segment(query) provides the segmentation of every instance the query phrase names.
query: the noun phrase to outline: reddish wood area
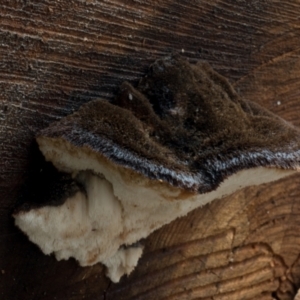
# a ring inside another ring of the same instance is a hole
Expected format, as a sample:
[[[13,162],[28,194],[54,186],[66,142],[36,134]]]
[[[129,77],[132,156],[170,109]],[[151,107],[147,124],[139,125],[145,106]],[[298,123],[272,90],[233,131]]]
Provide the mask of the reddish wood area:
[[[238,300],[245,299],[293,299],[300,285],[300,228],[299,175],[257,188],[249,188],[199,209],[152,234],[145,242],[145,252],[136,270],[118,284],[110,284],[101,265],[81,269],[74,260],[58,262],[52,257],[46,256],[15,227],[11,216],[29,176],[41,167],[34,141],[34,134],[52,122],[76,110],[81,104],[96,98],[112,99],[125,79],[133,84],[145,74],[150,62],[176,51],[189,58],[206,60],[219,72],[230,80],[241,95],[260,104],[300,127],[300,35],[299,2],[295,0],[256,1],[176,0],[149,1],[145,0],[59,0],[1,0],[0,11],[0,244],[0,298],[5,300],[16,299],[142,299],[190,299]]]

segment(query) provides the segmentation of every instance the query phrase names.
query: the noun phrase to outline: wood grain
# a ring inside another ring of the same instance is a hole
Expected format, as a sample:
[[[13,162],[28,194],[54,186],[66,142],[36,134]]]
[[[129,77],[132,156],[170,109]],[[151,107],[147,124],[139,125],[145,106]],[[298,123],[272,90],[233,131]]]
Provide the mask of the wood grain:
[[[300,177],[296,176],[259,188],[251,188],[197,210],[156,232],[145,241],[145,254],[135,272],[115,286],[104,277],[103,268],[99,265],[89,268],[81,268],[73,261],[56,262],[53,257],[46,257],[14,227],[11,214],[29,178],[38,174],[44,167],[33,140],[35,133],[53,121],[74,111],[83,103],[99,97],[109,100],[115,95],[121,82],[125,80],[136,83],[155,59],[176,51],[189,58],[206,60],[219,72],[230,80],[241,95],[264,106],[294,124],[300,126],[299,33],[299,2],[295,0],[281,1],[268,1],[146,0],[70,0],[51,1],[43,0],[0,0],[0,258],[0,299],[6,299],[240,299],[292,299],[300,285],[299,189]]]

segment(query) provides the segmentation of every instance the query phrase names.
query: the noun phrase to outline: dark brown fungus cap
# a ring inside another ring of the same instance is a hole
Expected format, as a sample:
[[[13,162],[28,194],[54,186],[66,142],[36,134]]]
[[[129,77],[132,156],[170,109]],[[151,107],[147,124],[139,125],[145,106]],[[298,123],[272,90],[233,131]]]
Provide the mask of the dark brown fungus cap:
[[[300,131],[280,118],[256,104],[239,97],[227,80],[216,72],[206,63],[191,64],[177,55],[156,61],[151,67],[149,74],[141,80],[136,89],[126,82],[122,84],[119,96],[111,103],[100,100],[92,101],[82,106],[78,111],[56,123],[41,132],[40,136],[64,139],[77,148],[86,146],[117,164],[133,170],[149,178],[165,181],[172,185],[201,193],[214,190],[227,177],[241,170],[261,166],[285,169],[295,169],[299,167],[300,157]]]

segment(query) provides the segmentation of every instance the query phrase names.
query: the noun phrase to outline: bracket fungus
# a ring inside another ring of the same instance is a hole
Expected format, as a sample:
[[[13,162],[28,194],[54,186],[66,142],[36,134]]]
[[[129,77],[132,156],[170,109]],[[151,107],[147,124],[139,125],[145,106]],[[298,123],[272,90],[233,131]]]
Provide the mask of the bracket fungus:
[[[79,187],[58,205],[51,205],[20,211],[14,214],[16,225],[27,234],[30,240],[38,245],[45,254],[54,253],[58,260],[73,257],[84,267],[100,262],[107,266],[107,275],[116,283],[123,274],[128,274],[134,269],[143,250],[138,241],[164,225],[215,199],[219,199],[244,187],[273,181],[296,172],[300,163],[300,133],[298,129],[260,106],[239,97],[227,80],[212,69],[206,62],[192,64],[177,55],[156,61],[151,67],[148,75],[141,79],[136,88],[126,82],[122,84],[120,93],[113,101],[95,100],[83,105],[79,110],[44,129],[37,136],[38,145],[43,154],[59,171],[70,174]]]

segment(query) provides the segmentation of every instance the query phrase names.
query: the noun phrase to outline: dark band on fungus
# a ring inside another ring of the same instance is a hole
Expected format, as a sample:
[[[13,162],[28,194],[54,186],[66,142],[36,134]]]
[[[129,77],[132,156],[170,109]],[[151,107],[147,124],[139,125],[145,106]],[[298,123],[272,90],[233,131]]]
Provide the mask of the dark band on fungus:
[[[239,97],[227,80],[216,72],[206,63],[191,64],[181,57],[175,56],[156,61],[151,67],[149,74],[141,80],[136,89],[126,82],[121,85],[121,92],[112,103],[102,100],[92,101],[82,106],[77,112],[60,120],[41,132],[39,136],[64,139],[76,147],[87,147],[116,163],[153,179],[162,180],[176,186],[201,193],[212,191],[226,178],[239,170],[261,166],[286,169],[299,167],[300,157],[300,132],[287,122],[256,104]]]

